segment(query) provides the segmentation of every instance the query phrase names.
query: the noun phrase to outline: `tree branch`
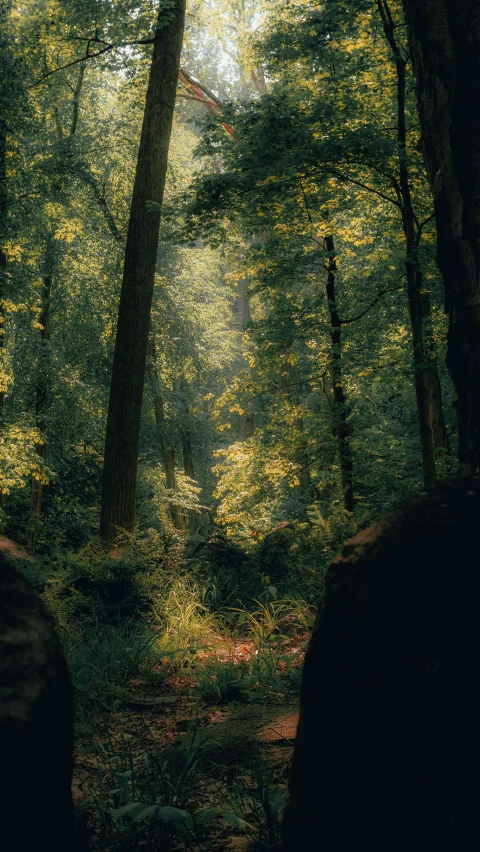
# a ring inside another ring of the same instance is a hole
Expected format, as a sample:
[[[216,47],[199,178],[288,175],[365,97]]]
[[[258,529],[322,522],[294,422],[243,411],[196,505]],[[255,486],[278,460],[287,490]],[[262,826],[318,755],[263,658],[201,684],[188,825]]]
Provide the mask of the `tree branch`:
[[[341,319],[339,324],[344,325],[352,323],[364,317],[381,299],[384,295],[388,293],[397,291],[403,288],[399,286],[397,287],[385,288],[378,292],[377,296],[373,302],[359,314],[356,316],[345,320]]]
[[[96,38],[91,38],[87,40],[87,50],[86,54],[47,72],[31,84],[28,88],[32,88],[42,83],[52,75],[69,68],[81,62],[84,62],[90,59],[95,59],[109,51],[114,50],[118,50],[129,46],[153,44],[155,39],[144,39],[123,43],[117,45],[113,44],[107,44],[101,40]],[[90,43],[98,43],[106,45],[95,53],[89,53]],[[86,39],[77,39],[81,41]]]
[[[435,212],[431,213],[427,218],[417,225],[417,246],[420,241],[422,232],[424,228],[431,220],[435,218]]]
[[[328,167],[322,170],[325,173],[333,174],[343,180],[366,190],[378,196],[392,204],[401,210],[402,206],[399,201],[374,188],[367,185],[353,178],[342,173],[335,169]]]
[[[270,388],[266,389],[262,391],[258,394],[248,399],[247,402],[253,401],[266,394],[274,393],[279,390],[283,390],[288,388],[310,383],[316,379],[320,378],[323,380],[326,374],[326,370],[322,373],[312,375],[307,378],[302,378],[297,381],[285,384],[279,385],[274,385]]]
[[[179,77],[181,81],[190,86],[194,86],[202,91],[207,98],[219,107],[221,107],[222,103],[220,99],[205,85],[191,76],[182,66],[179,73]],[[185,79],[185,81],[182,80],[182,75]]]

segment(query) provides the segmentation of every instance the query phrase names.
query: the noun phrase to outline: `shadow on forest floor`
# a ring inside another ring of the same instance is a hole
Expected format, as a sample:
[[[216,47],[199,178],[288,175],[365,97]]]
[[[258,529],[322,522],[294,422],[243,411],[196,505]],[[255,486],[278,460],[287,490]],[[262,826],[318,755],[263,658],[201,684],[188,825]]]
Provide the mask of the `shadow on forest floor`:
[[[232,850],[263,850],[279,848],[281,817],[298,716],[298,694],[301,666],[309,632],[291,614],[284,625],[286,632],[260,644],[245,635],[242,640],[217,636],[215,645],[196,652],[194,664],[176,669],[167,657],[129,680],[118,697],[99,700],[91,714],[84,714],[77,734],[73,791],[81,830],[87,834],[91,849],[112,852],[137,849]]]

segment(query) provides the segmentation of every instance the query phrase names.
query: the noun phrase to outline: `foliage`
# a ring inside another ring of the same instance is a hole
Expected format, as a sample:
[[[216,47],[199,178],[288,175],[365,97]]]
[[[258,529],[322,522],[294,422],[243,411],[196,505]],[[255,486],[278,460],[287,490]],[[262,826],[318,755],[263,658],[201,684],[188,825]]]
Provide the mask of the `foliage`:
[[[77,698],[77,707],[86,710],[89,702],[95,702],[113,696],[118,699],[127,680],[151,665],[155,658],[155,633],[139,623],[127,618],[116,625],[93,624],[86,630],[75,633],[72,625],[65,639],[66,656]]]
[[[213,643],[220,626],[219,618],[206,606],[210,591],[208,587],[200,588],[193,583],[181,578],[175,578],[171,582],[167,592],[158,597],[152,609],[153,616],[160,629],[157,642],[159,655],[174,659],[180,667],[187,666],[198,650]]]
[[[201,696],[204,701],[216,704],[223,704],[231,701],[244,699],[246,690],[252,685],[252,678],[249,673],[249,668],[247,664],[241,662],[237,664],[232,660],[227,660],[215,658],[209,658],[204,665],[195,669],[194,674],[194,680]]]
[[[196,822],[205,822],[209,815],[201,814],[193,815],[187,808],[195,788],[208,747],[205,743],[200,742],[197,736],[198,726],[194,725],[187,734],[178,738],[170,749],[161,751],[150,733],[152,748],[143,754],[142,766],[134,760],[131,739],[125,737],[119,748],[115,747],[107,729],[105,745],[97,740],[94,745],[97,761],[98,787],[91,795],[87,806],[96,810],[106,836],[117,841],[117,848],[124,850],[137,848],[140,841],[145,848],[154,849],[161,843],[163,849],[176,832],[194,839]]]
[[[399,144],[397,64],[376,5],[370,1],[313,3],[302,0],[206,0],[189,11],[182,65],[198,92],[179,81],[152,308],[140,439],[136,530],[105,551],[97,539],[105,431],[122,267],[157,2],[146,0],[94,3],[87,0],[0,3],[0,520],[2,533],[27,545],[34,559],[23,569],[52,609],[67,652],[82,723],[107,700],[118,709],[135,679],[154,689],[182,679],[207,704],[260,701],[298,692],[304,642],[323,594],[326,569],[344,541],[422,485],[422,473],[407,267],[414,260],[421,276],[420,297],[432,306],[421,322],[430,361],[438,371],[450,450],[435,459],[438,477],[455,471],[456,429],[450,380],[445,368],[446,328],[441,284],[435,260],[435,221],[425,169],[400,0],[388,0],[401,60],[405,62],[405,146]],[[259,849],[276,848],[283,795],[260,768],[236,784],[231,805],[199,810],[193,794],[204,751],[194,731],[167,751],[152,748],[138,761],[131,742],[106,736],[96,747],[98,778],[88,806],[103,833],[104,849],[154,848],[180,838],[195,847],[208,823],[222,817]],[[405,206],[400,177],[406,163],[416,237],[414,254],[406,248]],[[351,454],[355,512],[345,505],[344,448]]]
[[[253,767],[252,778],[236,778],[231,797],[233,809],[233,813],[237,818],[239,826],[252,838],[253,844],[250,848],[258,851],[281,848],[281,814],[286,798],[286,789],[284,785],[272,783],[266,772],[266,767],[258,760]]]

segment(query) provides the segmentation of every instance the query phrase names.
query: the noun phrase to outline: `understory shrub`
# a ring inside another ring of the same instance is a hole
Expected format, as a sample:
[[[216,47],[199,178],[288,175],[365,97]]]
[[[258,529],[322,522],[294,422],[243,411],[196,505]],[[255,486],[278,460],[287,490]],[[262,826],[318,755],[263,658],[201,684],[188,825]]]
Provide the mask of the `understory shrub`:
[[[127,618],[116,625],[90,624],[82,629],[79,624],[76,633],[71,629],[64,639],[64,645],[73,685],[76,691],[77,703],[82,708],[91,701],[95,701],[110,694],[120,694],[127,680],[135,675],[143,667],[151,667],[156,658],[155,653],[156,636],[152,628]]]

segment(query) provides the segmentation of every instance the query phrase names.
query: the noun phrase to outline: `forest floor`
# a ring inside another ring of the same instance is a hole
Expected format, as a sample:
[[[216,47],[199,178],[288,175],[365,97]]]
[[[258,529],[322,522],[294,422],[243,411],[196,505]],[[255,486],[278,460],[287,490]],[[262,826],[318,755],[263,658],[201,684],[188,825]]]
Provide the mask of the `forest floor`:
[[[79,723],[76,740],[73,794],[82,831],[86,832],[91,849],[109,851],[141,849],[216,850],[263,850],[280,848],[280,822],[298,717],[298,697],[301,669],[309,631],[292,615],[283,618],[282,635],[278,627],[270,645],[247,638],[217,636],[215,644],[196,653],[192,663],[173,666],[167,657],[126,683],[119,696],[100,701]]]

